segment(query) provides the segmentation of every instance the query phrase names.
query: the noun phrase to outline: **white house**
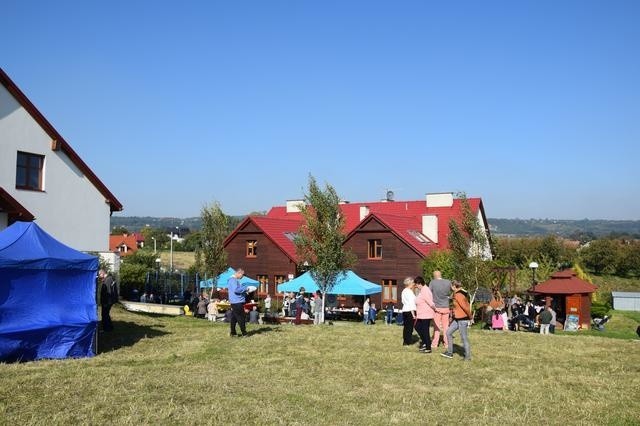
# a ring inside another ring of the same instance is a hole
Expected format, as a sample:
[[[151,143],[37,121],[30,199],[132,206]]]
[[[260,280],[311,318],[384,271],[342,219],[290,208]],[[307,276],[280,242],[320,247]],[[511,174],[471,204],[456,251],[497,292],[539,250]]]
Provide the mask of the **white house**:
[[[640,311],[640,292],[624,292],[612,291],[613,307],[614,310],[635,311]]]
[[[85,251],[107,252],[109,248],[110,217],[112,212],[122,210],[122,205],[86,164],[0,67],[0,230],[19,220],[34,220],[49,233],[62,242],[78,250]]]

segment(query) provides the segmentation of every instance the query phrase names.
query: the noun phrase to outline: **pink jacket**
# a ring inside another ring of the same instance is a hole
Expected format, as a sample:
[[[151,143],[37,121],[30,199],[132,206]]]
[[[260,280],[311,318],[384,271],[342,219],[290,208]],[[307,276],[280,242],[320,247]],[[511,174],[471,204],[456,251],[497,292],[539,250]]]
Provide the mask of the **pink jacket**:
[[[433,296],[431,291],[427,285],[423,285],[421,290],[416,299],[416,315],[417,319],[433,319],[435,313],[433,307],[434,307]]]

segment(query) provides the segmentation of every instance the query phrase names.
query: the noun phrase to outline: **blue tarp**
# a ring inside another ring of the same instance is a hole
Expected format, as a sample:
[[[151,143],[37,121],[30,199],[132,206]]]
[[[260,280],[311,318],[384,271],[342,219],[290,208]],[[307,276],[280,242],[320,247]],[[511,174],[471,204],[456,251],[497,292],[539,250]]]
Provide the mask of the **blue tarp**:
[[[235,272],[234,268],[229,267],[226,271],[222,273],[215,278],[211,278],[206,280],[200,281],[200,288],[210,288],[214,286],[214,283],[216,288],[227,288],[227,284],[228,280]],[[257,285],[258,281],[255,280],[244,275],[240,281],[242,284],[249,285]]]
[[[380,293],[383,290],[381,286],[363,279],[350,270],[345,272],[342,276],[339,276],[337,281],[333,288],[328,294],[341,295],[368,295]],[[309,271],[302,275],[288,282],[278,285],[278,292],[295,292],[299,291],[300,287],[304,287],[307,293],[316,292],[319,288]]]
[[[77,251],[57,241],[33,222],[17,222],[0,233],[0,361],[22,361],[53,358],[86,357],[95,355],[92,347],[97,325],[97,314],[95,298],[98,258]]]

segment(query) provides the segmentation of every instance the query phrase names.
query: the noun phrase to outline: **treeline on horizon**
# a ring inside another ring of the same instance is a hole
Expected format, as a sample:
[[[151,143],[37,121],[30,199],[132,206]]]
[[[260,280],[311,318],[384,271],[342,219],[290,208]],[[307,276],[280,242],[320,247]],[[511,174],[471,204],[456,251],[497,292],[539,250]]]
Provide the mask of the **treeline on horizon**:
[[[520,237],[554,235],[573,240],[584,242],[603,237],[626,237],[640,239],[640,220],[591,220],[587,219],[575,220],[531,219],[519,219],[489,218],[488,220],[492,235],[497,236],[511,236]],[[161,217],[111,216],[111,229],[124,228],[131,232],[139,232],[146,227],[171,230],[177,228],[191,232],[200,230],[202,226],[201,217],[181,218]],[[230,223],[234,227],[247,216],[230,216]]]

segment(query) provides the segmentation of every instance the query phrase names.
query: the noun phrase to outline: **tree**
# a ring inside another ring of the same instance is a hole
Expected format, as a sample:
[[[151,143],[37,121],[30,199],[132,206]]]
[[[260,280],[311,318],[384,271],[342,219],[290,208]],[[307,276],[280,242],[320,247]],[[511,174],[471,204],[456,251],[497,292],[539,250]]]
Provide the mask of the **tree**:
[[[146,248],[154,249],[154,238],[155,240],[155,246],[159,251],[164,246],[169,243],[169,237],[164,230],[147,226],[140,231],[144,238]]]
[[[488,285],[492,280],[491,271],[489,244],[488,238],[485,230],[473,213],[465,194],[460,194],[460,200],[462,211],[462,220],[458,222],[452,218],[449,222],[449,245],[455,261],[454,266],[453,278],[459,281],[468,288],[471,294],[471,305],[473,303],[477,289],[483,284]]]
[[[130,233],[128,229],[126,227],[122,226],[116,226],[112,228],[111,235],[121,235],[128,234]]]
[[[589,245],[581,249],[580,256],[584,265],[598,274],[605,272],[614,272],[618,257],[619,242],[609,239],[599,239],[590,242]]]
[[[224,250],[223,243],[228,233],[228,216],[224,214],[218,202],[214,202],[211,206],[204,206],[201,211],[202,227],[200,233],[200,242],[195,251],[196,263],[196,270],[202,274],[216,277],[227,269],[227,256]]]
[[[326,294],[330,292],[341,275],[355,263],[355,256],[343,248],[345,219],[340,209],[339,203],[340,199],[332,185],[326,184],[324,191],[319,188],[314,177],[309,175],[308,193],[304,195],[305,203],[300,206],[303,222],[294,241],[300,262],[308,264],[310,273],[321,291],[323,303],[322,312],[324,313]]]
[[[438,270],[442,272],[442,276],[447,277],[454,277],[455,259],[451,250],[434,250],[425,257],[422,263],[423,276],[428,277],[432,277],[433,271]]]

